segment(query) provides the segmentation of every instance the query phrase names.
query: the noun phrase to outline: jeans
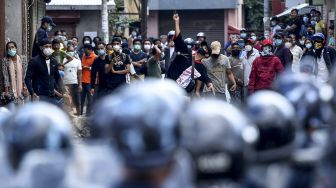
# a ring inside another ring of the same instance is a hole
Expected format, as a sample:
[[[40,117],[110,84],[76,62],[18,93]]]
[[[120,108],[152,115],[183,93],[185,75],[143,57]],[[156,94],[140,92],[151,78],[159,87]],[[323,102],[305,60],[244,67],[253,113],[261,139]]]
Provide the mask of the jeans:
[[[87,115],[89,114],[91,106],[92,101],[92,97],[90,93],[91,88],[90,84],[84,83],[82,83],[81,101],[81,115],[83,115],[83,111],[85,104],[86,99],[87,99],[86,114]]]
[[[78,84],[68,84],[70,85],[66,85],[69,89],[70,95],[74,105],[75,105],[76,108],[79,108],[80,106],[80,95],[79,88]]]

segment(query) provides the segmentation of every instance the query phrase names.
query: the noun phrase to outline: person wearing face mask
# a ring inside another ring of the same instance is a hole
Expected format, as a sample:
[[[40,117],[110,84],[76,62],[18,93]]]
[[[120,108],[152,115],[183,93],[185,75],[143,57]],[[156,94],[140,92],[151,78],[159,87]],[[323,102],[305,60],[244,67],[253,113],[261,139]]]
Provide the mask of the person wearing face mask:
[[[94,60],[91,71],[91,96],[95,96],[95,101],[99,100],[108,94],[106,81],[107,77],[106,73],[105,72],[105,65],[109,63],[109,56],[112,55],[111,52],[112,44],[108,44],[105,48],[105,44],[102,42],[98,42],[97,45],[98,50],[98,54],[99,56]]]
[[[143,42],[143,50],[146,54],[148,58],[150,56],[150,52],[152,48],[152,41],[149,39],[145,39]]]
[[[287,37],[285,44],[286,48],[290,49],[290,51],[293,57],[292,66],[291,68],[292,72],[297,73],[301,72],[300,71],[300,60],[303,54],[303,50],[297,45],[294,39],[289,37],[288,39]]]
[[[307,38],[307,35],[300,35],[298,46],[301,47],[302,51],[305,47],[305,42]]]
[[[106,80],[107,92],[108,94],[112,93],[118,88],[126,84],[126,75],[131,72],[130,71],[130,64],[131,64],[129,56],[121,52],[121,40],[119,37],[115,37],[112,39],[113,51],[114,51],[109,62],[105,64],[105,68]]]
[[[248,87],[249,91],[249,95],[251,95],[257,91],[261,90],[270,89],[275,79],[284,69],[284,68],[279,58],[272,53],[273,44],[272,40],[266,39],[262,42],[262,49],[261,56],[256,58],[253,63],[252,66],[251,74],[250,74]]]
[[[252,67],[252,65],[255,59],[260,56],[259,51],[251,46],[254,44],[254,43],[252,39],[248,39],[246,42],[245,50],[246,52],[246,56],[242,57],[246,60],[243,68],[244,72],[244,92],[243,97],[244,95],[244,100],[245,102],[248,96],[248,89],[249,79]]]
[[[334,29],[334,25],[330,25],[332,26],[329,26],[329,35],[328,46],[335,48],[336,47],[335,42],[335,36]]]
[[[46,16],[41,19],[41,26],[37,31],[35,35],[34,41],[33,44],[32,57],[34,57],[40,54],[41,53],[39,44],[40,44],[41,41],[45,39],[48,39],[48,31],[49,33],[52,29],[52,28],[56,26],[53,21],[51,17]]]
[[[315,26],[311,25],[308,25],[307,30],[307,38],[312,38],[315,33]]]
[[[324,83],[328,81],[329,80],[329,76],[333,70],[335,66],[336,62],[336,50],[326,45],[325,36],[321,33],[317,33],[313,36],[314,46],[314,51],[316,55],[318,68],[317,73],[317,80],[322,83]]]
[[[316,78],[317,72],[317,57],[315,52],[314,49],[313,43],[314,43],[312,39],[306,39],[304,45],[303,53],[302,57],[300,61],[300,72],[311,75],[313,75],[315,79]]]
[[[135,72],[136,76],[139,76],[142,81],[144,79],[144,75],[140,73],[140,71],[143,65],[147,60],[147,55],[144,51],[143,52],[141,47],[142,41],[139,39],[134,39],[133,42],[133,49],[130,55],[130,59],[132,64],[134,67]],[[133,77],[131,81],[135,80],[134,79],[134,77]]]
[[[8,99],[10,99],[6,101],[10,101],[20,105],[22,105],[24,101],[24,97],[28,97],[28,91],[26,86],[24,82],[24,79],[26,74],[28,63],[26,59],[17,54],[17,44],[13,41],[11,41],[6,44],[6,52],[7,54],[5,58],[3,58],[2,63],[2,73],[4,80],[4,85],[5,91],[4,96]]]
[[[315,20],[316,21],[315,28],[315,32],[317,33],[321,33],[326,36],[327,32],[327,27],[326,22],[322,19],[322,15],[320,11],[316,11],[316,15]]]
[[[220,53],[221,47],[221,46],[220,42],[216,41],[215,41],[211,43],[211,47],[212,53],[210,57],[202,60],[203,65],[206,67],[208,75],[213,85],[214,91],[216,98],[218,98],[226,101],[227,99],[226,95],[227,87],[227,80],[229,80],[232,84],[231,88],[230,86],[230,91],[235,91],[237,87],[236,81],[232,72],[230,62],[228,57]],[[209,92],[209,88],[205,88],[203,92]]]
[[[74,58],[70,61],[64,59],[64,77],[63,81],[70,94],[72,101],[73,104],[76,109],[76,114],[74,113],[75,115],[79,116],[81,111],[80,108],[80,93],[82,90],[82,67],[81,62],[78,58]],[[67,55],[74,57],[75,55],[75,50],[73,46],[68,46],[67,49]],[[71,111],[73,108],[71,105],[70,107]]]
[[[164,66],[166,71],[165,73],[165,77],[167,77],[167,71],[169,68],[171,64],[174,60],[176,56],[175,47],[174,39],[175,33],[175,31],[171,31],[168,33],[167,42],[167,46],[164,51],[165,57],[164,56],[164,61],[165,65]]]
[[[300,32],[300,36],[305,35],[307,35],[307,28],[311,23],[310,24],[311,19],[311,15],[308,13],[309,14],[305,14],[302,19],[303,23],[302,21],[302,24]]]
[[[26,85],[31,96],[32,101],[38,100],[48,102],[53,104],[58,105],[56,98],[56,96],[63,97],[62,93],[64,89],[62,80],[59,73],[57,66],[57,61],[51,57],[52,53],[51,42],[47,39],[45,39],[40,42],[40,49],[41,53],[33,58],[29,62],[25,80]],[[55,90],[62,90],[61,94]]]
[[[277,30],[281,30],[282,29],[280,25],[279,24],[280,21],[278,17],[274,16],[273,18],[272,16],[271,23],[271,28],[272,32],[271,34],[271,38],[275,37],[274,36],[277,32]]]
[[[248,38],[247,30],[244,28],[243,27],[240,31],[240,39],[246,40],[244,39]]]
[[[160,65],[160,61],[162,52],[162,46],[160,45],[154,45],[153,50],[152,48],[151,54],[148,60],[149,61],[144,62],[144,63],[141,68],[140,72],[144,74],[146,78],[154,78],[158,79],[162,78]]]
[[[81,48],[78,50],[78,54],[81,60],[84,54],[84,45],[86,44],[90,44],[91,46],[92,42],[92,38],[89,36],[84,36],[82,40],[82,44]]]
[[[287,69],[291,68],[292,64],[292,60],[293,58],[291,53],[289,49],[287,48],[286,48],[284,40],[284,35],[280,33],[278,33],[274,35],[273,39],[275,48],[274,53],[274,55],[278,57],[280,60],[284,68]]]
[[[93,46],[90,44],[85,44],[84,46],[84,50],[85,52],[82,58],[82,83],[81,102],[81,111],[80,115],[83,115],[85,105],[85,101],[87,100],[86,113],[86,115],[89,115],[90,113],[92,101],[91,90],[91,71],[93,63],[96,58],[96,55],[95,55]]]
[[[244,72],[243,68],[246,63],[246,59],[242,57],[241,58],[242,50],[242,46],[237,43],[233,43],[231,46],[231,55],[229,58],[230,63],[232,72],[235,79],[236,84],[237,82],[237,87],[235,91],[230,91],[231,98],[231,102],[238,105],[242,104],[244,98],[243,93],[243,89],[245,84],[244,81]],[[232,84],[233,83],[229,83],[229,88]],[[246,56],[246,52],[245,51],[245,55],[242,56]]]

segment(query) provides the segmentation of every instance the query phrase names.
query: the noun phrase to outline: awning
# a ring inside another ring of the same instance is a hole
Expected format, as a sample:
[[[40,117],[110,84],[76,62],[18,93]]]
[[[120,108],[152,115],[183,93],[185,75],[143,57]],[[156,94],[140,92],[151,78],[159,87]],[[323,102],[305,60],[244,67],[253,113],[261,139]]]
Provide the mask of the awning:
[[[310,5],[307,3],[303,3],[305,4],[299,4],[301,5],[294,6],[281,13],[275,16],[278,17],[284,16],[290,14],[293,9],[298,9],[299,10],[308,6]]]
[[[149,0],[148,4],[149,8],[149,10],[196,10],[215,9],[233,9],[237,7],[238,5],[238,0],[187,0]]]
[[[50,3],[46,4],[46,9],[49,10],[101,10],[102,2],[102,0],[52,0]],[[115,0],[109,0],[107,3],[108,10],[110,10],[114,9],[116,5],[114,1]]]

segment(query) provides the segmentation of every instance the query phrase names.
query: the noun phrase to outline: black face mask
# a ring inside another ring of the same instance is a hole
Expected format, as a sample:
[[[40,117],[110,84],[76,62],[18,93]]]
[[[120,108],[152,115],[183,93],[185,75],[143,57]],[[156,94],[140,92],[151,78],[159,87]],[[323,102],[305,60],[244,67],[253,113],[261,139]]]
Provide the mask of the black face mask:
[[[236,56],[235,57],[239,56],[241,51],[239,50],[232,50],[231,54],[232,52],[232,56]]]
[[[313,31],[308,31],[308,35],[313,35],[314,34]]]
[[[219,54],[213,54],[210,56],[217,59],[219,56]]]

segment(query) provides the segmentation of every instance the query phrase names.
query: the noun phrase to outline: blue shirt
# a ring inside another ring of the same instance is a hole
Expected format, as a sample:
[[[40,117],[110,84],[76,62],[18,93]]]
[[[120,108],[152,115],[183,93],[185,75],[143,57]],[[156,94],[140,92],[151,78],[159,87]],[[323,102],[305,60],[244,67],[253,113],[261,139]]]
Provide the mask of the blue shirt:
[[[132,62],[137,62],[145,58],[147,58],[147,54],[142,51],[141,51],[137,54],[136,54],[132,51],[130,55],[130,58]],[[140,74],[141,67],[138,67],[134,66],[134,68],[137,74]]]

